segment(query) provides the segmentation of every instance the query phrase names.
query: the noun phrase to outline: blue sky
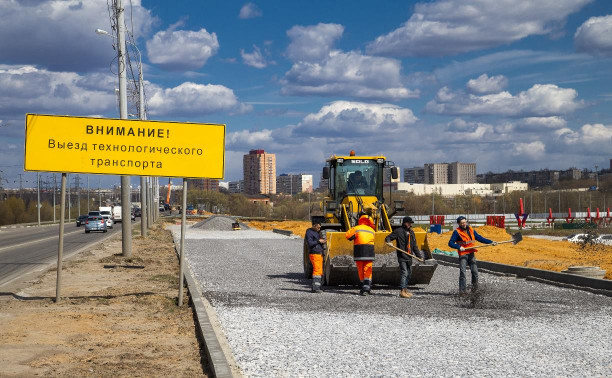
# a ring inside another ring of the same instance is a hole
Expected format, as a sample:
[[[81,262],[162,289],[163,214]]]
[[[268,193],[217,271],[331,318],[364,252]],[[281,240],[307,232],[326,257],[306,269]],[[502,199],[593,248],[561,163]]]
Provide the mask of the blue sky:
[[[242,178],[242,155],[254,148],[277,154],[277,173],[310,173],[318,180],[325,159],[334,153],[384,154],[402,168],[443,161],[476,162],[478,172],[527,169],[608,166],[612,153],[612,2],[600,0],[549,0],[327,1],[125,1],[127,26],[142,53],[149,119],[227,124],[226,157],[226,181]],[[24,113],[61,114],[118,118],[115,90],[117,80],[112,39],[93,33],[96,28],[112,30],[106,0],[54,1],[9,0],[0,2],[0,34],[0,166],[4,186],[16,187],[23,167]],[[118,176],[103,177],[104,186],[120,183]],[[36,174],[26,172],[24,178],[32,183]],[[132,66],[137,71],[137,55],[132,53]]]

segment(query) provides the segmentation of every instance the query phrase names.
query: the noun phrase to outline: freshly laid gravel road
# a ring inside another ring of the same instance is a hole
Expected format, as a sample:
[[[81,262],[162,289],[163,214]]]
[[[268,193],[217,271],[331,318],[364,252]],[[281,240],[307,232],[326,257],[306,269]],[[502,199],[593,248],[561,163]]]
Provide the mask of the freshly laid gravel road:
[[[375,286],[371,297],[360,297],[356,286],[325,287],[322,294],[310,293],[310,281],[304,278],[302,264],[302,239],[261,231],[216,231],[189,228],[186,235],[186,257],[205,295],[216,311],[236,360],[245,376],[256,377],[323,376],[327,377],[456,376],[612,376],[612,298],[518,279],[480,273],[482,289],[479,296],[457,297],[458,268],[439,265],[430,285],[412,288],[415,297],[408,299],[398,298],[399,288]],[[180,227],[172,227],[175,241],[180,240]]]

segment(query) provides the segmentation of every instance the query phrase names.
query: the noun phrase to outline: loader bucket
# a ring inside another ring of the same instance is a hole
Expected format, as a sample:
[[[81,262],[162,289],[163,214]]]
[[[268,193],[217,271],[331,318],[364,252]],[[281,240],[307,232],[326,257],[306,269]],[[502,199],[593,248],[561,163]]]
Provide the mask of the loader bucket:
[[[324,269],[325,283],[330,286],[341,285],[356,285],[360,282],[353,258],[353,242],[346,239],[344,232],[337,232],[327,231],[327,248]],[[376,258],[373,264],[373,284],[398,286],[400,281],[400,270],[395,250],[386,245],[384,239],[391,232],[381,231],[375,233],[375,250]],[[429,284],[437,265],[428,265],[420,264],[415,266],[413,262],[410,284]],[[414,233],[421,248],[425,252],[426,258],[430,258],[425,232]]]

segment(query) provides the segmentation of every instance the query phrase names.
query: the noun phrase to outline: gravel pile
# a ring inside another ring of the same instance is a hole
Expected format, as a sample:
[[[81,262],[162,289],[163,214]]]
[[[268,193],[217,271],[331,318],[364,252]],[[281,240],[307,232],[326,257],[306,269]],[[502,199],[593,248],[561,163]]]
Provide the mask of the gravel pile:
[[[381,254],[377,254],[373,263],[373,267],[379,267],[385,265],[391,267],[395,266],[399,266],[396,253],[392,252],[393,253]],[[352,255],[341,255],[341,256],[332,257],[331,261],[334,266],[354,266],[355,264]]]
[[[233,217],[225,216],[221,216],[215,215],[201,221],[193,225],[192,228],[200,229],[204,230],[223,231],[232,231],[232,224],[237,221]],[[246,224],[240,223],[241,229],[250,229]]]
[[[302,257],[302,239],[253,230],[248,233],[217,232],[234,238],[215,237],[215,232],[189,229],[186,242],[186,256],[204,294],[214,307],[235,357],[244,374],[250,377],[291,376],[551,376],[612,376],[609,352],[612,348],[611,328],[612,298],[523,280],[481,273],[481,290],[478,296],[457,297],[458,268],[439,265],[430,285],[413,287],[414,298],[405,300],[398,297],[398,287],[375,286],[371,297],[358,296],[358,288],[350,286],[328,287],[320,294],[310,293],[310,281],[303,278]],[[192,232],[212,237],[194,239]]]

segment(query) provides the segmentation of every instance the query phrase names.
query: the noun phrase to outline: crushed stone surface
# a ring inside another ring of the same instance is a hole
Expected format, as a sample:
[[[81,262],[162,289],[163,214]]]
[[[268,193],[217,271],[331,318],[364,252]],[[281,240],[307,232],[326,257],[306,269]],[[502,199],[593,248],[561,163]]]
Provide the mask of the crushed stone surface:
[[[325,287],[322,294],[310,293],[310,280],[303,278],[302,239],[253,230],[249,233],[223,232],[227,237],[215,237],[214,233],[189,229],[186,238],[186,258],[205,296],[213,305],[237,362],[245,375],[251,377],[290,376],[390,376],[558,376],[575,377],[612,375],[609,353],[612,348],[610,332],[612,325],[612,298],[582,291],[567,289],[519,279],[480,273],[480,292],[464,297],[457,296],[458,269],[440,264],[430,284],[411,287],[412,299],[398,298],[399,288],[374,284],[372,296],[360,297],[356,286]],[[175,240],[180,239],[180,228],[173,229]]]
[[[236,222],[236,219],[229,216],[215,215],[196,223],[190,227],[197,229],[217,231],[232,231],[232,224]],[[249,229],[247,225],[239,222],[240,226],[242,230]]]

